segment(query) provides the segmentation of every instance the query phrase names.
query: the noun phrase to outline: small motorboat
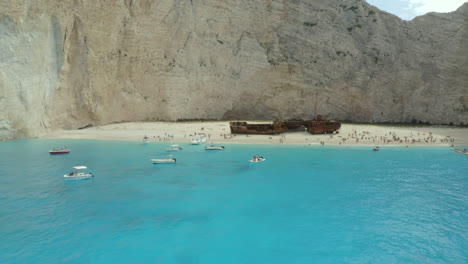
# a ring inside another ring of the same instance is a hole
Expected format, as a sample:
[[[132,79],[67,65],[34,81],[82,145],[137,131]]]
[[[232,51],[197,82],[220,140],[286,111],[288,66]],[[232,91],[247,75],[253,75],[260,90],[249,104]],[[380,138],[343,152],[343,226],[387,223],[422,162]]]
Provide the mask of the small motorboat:
[[[177,151],[184,150],[182,148],[178,147],[174,148],[166,148],[167,151]]]
[[[192,139],[191,142],[192,145],[200,145],[202,143],[201,140],[196,138],[197,139]]]
[[[72,168],[76,170],[75,171],[68,174],[64,175],[64,178],[79,180],[80,180],[92,178],[95,176],[91,173],[84,173],[79,171],[88,168],[85,166],[76,166]]]
[[[191,144],[194,145],[199,145],[205,142],[206,142],[207,138],[206,134],[205,134],[199,133],[201,134],[196,135],[194,139],[191,140]]]
[[[205,149],[206,150],[223,150],[226,148],[223,146],[218,146],[212,145],[210,146],[205,146],[204,150]]]
[[[468,155],[468,151],[466,149],[462,150],[460,149],[452,148],[452,152],[453,151],[457,153]]]
[[[66,146],[61,147],[63,148],[55,148],[49,151],[50,154],[66,154],[70,153],[70,149]]]
[[[380,147],[376,146],[378,147],[374,147],[373,150],[373,151],[377,151],[380,150]]]
[[[154,163],[152,164],[171,164],[176,163],[176,159],[174,158],[167,158],[165,159],[152,159],[150,160]]]
[[[263,157],[256,155],[250,160],[248,161],[251,163],[260,163],[265,161],[266,159]]]
[[[181,148],[177,145],[171,145],[171,146],[170,148],[166,148],[167,151],[179,151],[183,149]]]

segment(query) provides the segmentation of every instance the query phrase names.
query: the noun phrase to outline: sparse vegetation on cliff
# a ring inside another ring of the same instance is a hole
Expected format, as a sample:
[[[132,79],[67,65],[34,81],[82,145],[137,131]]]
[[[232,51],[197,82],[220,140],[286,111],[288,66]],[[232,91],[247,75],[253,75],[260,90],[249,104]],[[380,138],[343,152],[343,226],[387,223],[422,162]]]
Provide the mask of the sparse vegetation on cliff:
[[[313,27],[317,25],[317,23],[315,22],[304,22],[304,24],[303,22],[304,26],[309,27]]]

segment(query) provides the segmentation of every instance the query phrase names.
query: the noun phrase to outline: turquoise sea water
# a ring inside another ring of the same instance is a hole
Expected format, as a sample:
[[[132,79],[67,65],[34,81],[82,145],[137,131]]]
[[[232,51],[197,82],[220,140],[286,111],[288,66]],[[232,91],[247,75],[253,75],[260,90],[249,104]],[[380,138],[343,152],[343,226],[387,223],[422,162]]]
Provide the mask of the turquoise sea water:
[[[166,157],[169,144],[81,140],[24,140],[0,143],[0,263],[269,263],[468,263],[468,156],[454,153],[447,148],[410,148],[384,147],[378,152],[373,152],[370,147],[329,147],[225,145],[225,151],[203,151],[202,146],[180,145],[184,151],[171,153],[177,158],[177,165],[153,165],[149,159]],[[91,180],[77,181],[64,180],[63,175],[77,165],[85,165],[97,176]],[[66,155],[48,155],[48,149],[68,144],[73,152]],[[252,166],[247,162],[255,153],[268,158],[264,163]]]

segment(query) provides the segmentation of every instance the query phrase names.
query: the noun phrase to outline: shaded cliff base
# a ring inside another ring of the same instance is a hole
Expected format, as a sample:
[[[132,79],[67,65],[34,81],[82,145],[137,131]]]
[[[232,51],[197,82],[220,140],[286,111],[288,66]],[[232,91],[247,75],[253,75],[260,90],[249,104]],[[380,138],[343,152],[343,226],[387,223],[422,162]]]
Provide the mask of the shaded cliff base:
[[[343,123],[339,134],[331,135],[312,135],[306,132],[292,132],[274,136],[264,135],[234,135],[230,134],[229,121],[203,122],[131,122],[84,128],[85,129],[56,131],[43,137],[44,138],[83,139],[116,140],[123,140],[139,142],[146,134],[152,142],[166,142],[189,143],[196,134],[204,133],[209,136],[208,144],[226,144],[230,143],[245,144],[296,144],[307,146],[333,145],[340,146],[406,146],[410,147],[417,146],[448,146],[463,147],[468,146],[468,128],[435,126],[409,126],[354,124]]]

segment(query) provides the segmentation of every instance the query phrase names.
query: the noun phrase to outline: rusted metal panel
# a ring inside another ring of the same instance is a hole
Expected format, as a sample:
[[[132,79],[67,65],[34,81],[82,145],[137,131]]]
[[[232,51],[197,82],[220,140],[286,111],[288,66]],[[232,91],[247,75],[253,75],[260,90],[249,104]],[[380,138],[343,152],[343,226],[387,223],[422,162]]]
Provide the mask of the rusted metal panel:
[[[305,131],[308,125],[308,122],[310,121],[277,121],[275,122],[280,122],[286,127],[287,131]]]
[[[274,135],[280,133],[278,130],[282,130],[277,127],[276,127],[272,124],[249,124],[246,122],[230,122],[230,127],[232,135],[233,134],[257,134],[270,135]]]
[[[309,123],[307,130],[310,134],[331,134],[338,131],[341,127],[341,123],[335,121],[319,120],[313,120],[309,122]]]

